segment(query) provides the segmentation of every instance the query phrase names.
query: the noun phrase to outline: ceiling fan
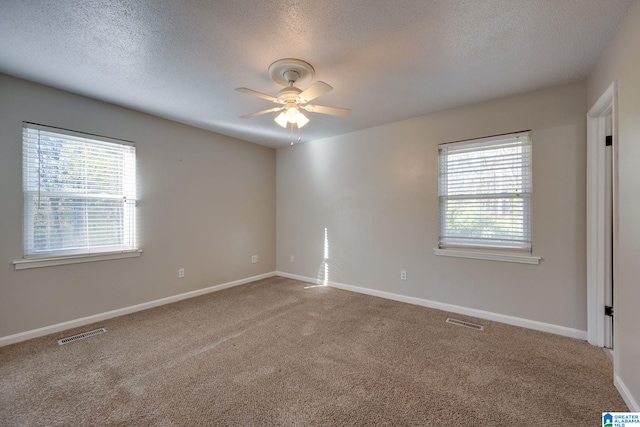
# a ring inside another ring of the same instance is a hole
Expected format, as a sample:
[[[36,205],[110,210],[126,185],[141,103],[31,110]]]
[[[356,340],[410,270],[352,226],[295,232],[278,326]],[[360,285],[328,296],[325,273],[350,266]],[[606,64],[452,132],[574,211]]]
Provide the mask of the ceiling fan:
[[[312,100],[332,90],[331,86],[321,81],[316,82],[303,91],[293,85],[309,82],[312,78],[315,72],[314,68],[307,62],[291,58],[287,58],[276,61],[269,66],[269,74],[275,82],[284,86],[275,97],[253,90],[244,87],[236,88],[236,91],[271,101],[280,106],[241,116],[239,118],[248,118],[279,111],[281,113],[273,120],[285,129],[290,122],[300,128],[307,124],[309,120],[300,110],[310,112],[340,116],[346,116],[350,113],[349,109],[308,104]]]

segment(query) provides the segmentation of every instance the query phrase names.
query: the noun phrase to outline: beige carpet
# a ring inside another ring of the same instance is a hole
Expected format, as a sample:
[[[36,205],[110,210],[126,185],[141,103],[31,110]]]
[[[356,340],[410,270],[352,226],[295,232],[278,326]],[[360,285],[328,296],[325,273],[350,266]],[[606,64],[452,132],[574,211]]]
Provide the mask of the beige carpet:
[[[601,411],[628,411],[612,383],[612,365],[602,350],[580,341],[505,325],[276,277],[0,349],[0,426],[267,426],[274,425],[329,426],[355,425],[424,426],[601,426]],[[108,328],[107,333],[58,347],[56,339],[99,327]],[[484,333],[444,323],[448,316],[474,321],[486,326]]]

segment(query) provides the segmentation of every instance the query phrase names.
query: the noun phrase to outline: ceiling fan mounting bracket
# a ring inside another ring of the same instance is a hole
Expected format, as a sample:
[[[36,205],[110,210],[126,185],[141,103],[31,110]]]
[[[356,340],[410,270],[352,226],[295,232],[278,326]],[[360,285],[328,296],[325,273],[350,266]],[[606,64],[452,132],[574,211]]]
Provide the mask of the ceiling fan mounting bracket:
[[[285,58],[274,62],[268,67],[269,74],[275,82],[283,86],[289,86],[294,83],[299,84],[307,83],[311,81],[315,73],[315,71],[311,64],[301,60],[292,58]]]

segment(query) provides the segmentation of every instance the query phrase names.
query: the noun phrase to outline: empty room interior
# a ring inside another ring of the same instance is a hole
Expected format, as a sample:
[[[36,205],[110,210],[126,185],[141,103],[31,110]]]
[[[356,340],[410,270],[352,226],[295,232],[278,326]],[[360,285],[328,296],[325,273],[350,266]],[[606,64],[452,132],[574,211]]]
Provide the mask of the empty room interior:
[[[606,425],[608,413],[640,412],[640,51],[640,0],[276,1],[50,1],[0,2],[0,426],[96,425],[452,425],[473,426]]]

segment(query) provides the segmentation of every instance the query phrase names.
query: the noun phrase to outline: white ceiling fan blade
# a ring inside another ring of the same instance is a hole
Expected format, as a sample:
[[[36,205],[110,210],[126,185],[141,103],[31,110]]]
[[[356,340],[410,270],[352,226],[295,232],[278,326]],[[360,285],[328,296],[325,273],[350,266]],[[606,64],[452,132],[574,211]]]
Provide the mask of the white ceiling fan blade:
[[[273,108],[257,112],[241,116],[239,117],[242,118],[250,118],[256,116],[265,114],[282,110],[285,107],[276,107],[274,108]]]
[[[326,114],[345,117],[349,115],[351,111],[350,109],[341,108],[316,105],[308,104],[300,107],[307,111],[317,113]]]
[[[236,90],[236,91],[250,95],[265,99],[274,102],[278,102],[277,98],[260,92],[243,87],[242,87],[234,89]]]
[[[308,88],[301,93],[298,97],[301,103],[305,103],[310,101],[334,89],[329,85],[321,81],[318,81]]]

